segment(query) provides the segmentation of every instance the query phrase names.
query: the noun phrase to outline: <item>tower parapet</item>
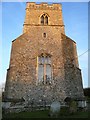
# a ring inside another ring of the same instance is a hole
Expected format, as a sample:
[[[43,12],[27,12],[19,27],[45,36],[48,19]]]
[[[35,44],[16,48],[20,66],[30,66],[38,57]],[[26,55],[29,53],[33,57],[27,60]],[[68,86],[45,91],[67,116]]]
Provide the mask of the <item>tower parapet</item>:
[[[62,8],[61,4],[54,3],[52,4],[48,4],[44,2],[40,3],[42,4],[37,4],[34,2],[27,2],[27,6],[26,9],[37,9],[38,10],[42,9],[45,10],[43,9],[48,10],[62,10]]]

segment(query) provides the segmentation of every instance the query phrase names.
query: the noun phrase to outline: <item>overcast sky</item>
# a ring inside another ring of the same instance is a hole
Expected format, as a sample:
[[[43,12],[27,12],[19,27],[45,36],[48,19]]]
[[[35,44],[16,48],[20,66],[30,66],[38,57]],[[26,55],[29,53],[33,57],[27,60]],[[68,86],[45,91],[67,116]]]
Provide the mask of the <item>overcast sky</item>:
[[[65,27],[65,31],[66,35],[70,37],[72,39],[77,43],[77,50],[79,58],[79,65],[82,72],[83,83],[83,87],[85,88],[88,87],[88,52],[87,53],[88,47],[88,3],[86,2],[74,2],[76,3],[70,2],[63,2],[65,3],[59,2],[62,3],[62,7],[63,17]],[[9,3],[3,2],[2,5],[2,11],[0,11],[0,16],[2,13],[2,31],[0,28],[0,30],[2,33],[2,39],[0,35],[0,37],[2,41],[2,48],[1,47],[0,45],[0,50],[2,49],[2,71],[0,71],[2,74],[0,77],[0,84],[5,83],[6,79],[6,76],[7,70],[9,66],[10,56],[12,40],[13,40],[22,34],[24,20],[25,18],[25,11],[26,3],[24,2],[13,2],[15,3],[7,2]],[[49,1],[45,0],[43,0],[47,2]],[[57,0],[53,2],[58,2]],[[0,3],[0,7],[1,9],[1,5]],[[37,1],[41,2],[39,0]],[[21,1],[23,0],[18,0]],[[1,25],[1,21],[0,23]]]

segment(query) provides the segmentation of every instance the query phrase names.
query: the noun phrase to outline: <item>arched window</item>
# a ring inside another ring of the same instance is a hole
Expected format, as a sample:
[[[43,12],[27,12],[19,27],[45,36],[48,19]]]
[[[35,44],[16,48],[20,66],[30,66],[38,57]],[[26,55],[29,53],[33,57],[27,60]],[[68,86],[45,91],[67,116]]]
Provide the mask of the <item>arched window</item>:
[[[48,24],[48,18],[49,17],[45,16],[45,24]]]
[[[43,55],[37,57],[37,77],[39,82],[47,83],[51,83],[51,56],[49,55],[44,54],[46,55],[41,54]]]
[[[41,17],[41,24],[44,25],[48,25],[48,16],[45,14],[44,13]]]
[[[41,24],[44,24],[44,16],[41,16]]]

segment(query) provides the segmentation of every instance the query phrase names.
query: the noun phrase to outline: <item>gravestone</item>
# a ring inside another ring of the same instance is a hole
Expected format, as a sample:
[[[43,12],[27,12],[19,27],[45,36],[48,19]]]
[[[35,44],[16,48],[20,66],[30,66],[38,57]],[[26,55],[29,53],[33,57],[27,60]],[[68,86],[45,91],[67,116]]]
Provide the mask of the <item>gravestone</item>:
[[[86,101],[78,101],[78,107],[85,108],[87,106]]]
[[[50,116],[53,117],[58,117],[60,112],[61,107],[60,102],[56,101],[55,101],[51,104],[50,109]]]

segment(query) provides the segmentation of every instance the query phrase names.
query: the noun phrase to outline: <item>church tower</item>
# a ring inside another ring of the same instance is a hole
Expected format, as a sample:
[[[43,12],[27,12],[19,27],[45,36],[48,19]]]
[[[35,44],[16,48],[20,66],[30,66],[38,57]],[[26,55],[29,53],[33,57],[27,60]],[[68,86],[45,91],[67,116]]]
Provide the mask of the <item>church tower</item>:
[[[62,5],[60,4],[51,4],[43,3],[39,4],[28,2],[26,8],[26,12],[25,21],[23,27],[23,34],[14,40],[12,42],[12,48],[11,52],[10,65],[8,70],[7,71],[7,76],[5,90],[5,95],[7,99],[22,99],[22,98],[26,101],[30,102],[33,101],[35,105],[42,104],[44,100],[47,104],[51,104],[54,100],[60,101],[62,104],[66,98],[69,97],[76,99],[81,99],[84,97],[83,92],[82,79],[81,75],[81,71],[79,67],[77,53],[76,46],[76,42],[74,41],[70,38],[65,35],[64,25],[63,21],[62,12]]]

